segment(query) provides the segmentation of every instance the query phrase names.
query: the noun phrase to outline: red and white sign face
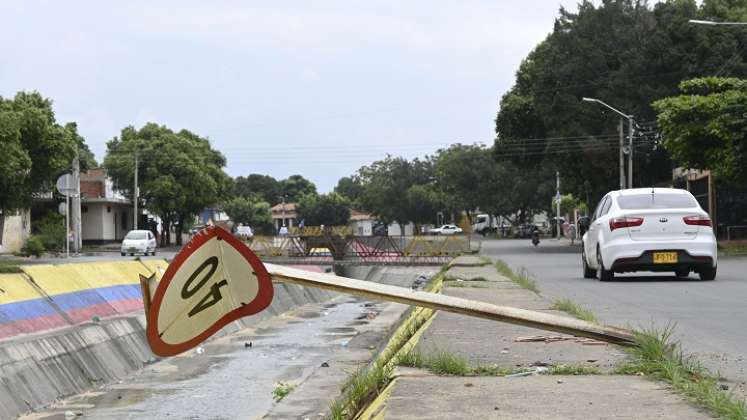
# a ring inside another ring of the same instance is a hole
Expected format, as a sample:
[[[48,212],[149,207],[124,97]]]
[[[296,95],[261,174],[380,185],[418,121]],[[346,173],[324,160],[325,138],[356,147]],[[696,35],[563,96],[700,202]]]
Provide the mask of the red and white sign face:
[[[154,295],[148,316],[147,337],[152,350],[160,356],[171,356],[185,351],[198,345],[228,323],[242,317],[258,313],[270,305],[273,297],[272,281],[263,264],[249,248],[226,231],[217,227],[208,227],[195,236],[177,255],[164,274]]]

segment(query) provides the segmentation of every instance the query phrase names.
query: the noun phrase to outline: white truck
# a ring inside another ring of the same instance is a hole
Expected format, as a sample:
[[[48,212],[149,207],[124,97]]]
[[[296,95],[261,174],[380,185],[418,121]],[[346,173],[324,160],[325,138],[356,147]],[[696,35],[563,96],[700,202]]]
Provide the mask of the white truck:
[[[498,217],[493,217],[491,218],[489,214],[478,214],[475,218],[472,227],[472,232],[480,234],[484,236],[490,233],[496,232],[499,228]]]

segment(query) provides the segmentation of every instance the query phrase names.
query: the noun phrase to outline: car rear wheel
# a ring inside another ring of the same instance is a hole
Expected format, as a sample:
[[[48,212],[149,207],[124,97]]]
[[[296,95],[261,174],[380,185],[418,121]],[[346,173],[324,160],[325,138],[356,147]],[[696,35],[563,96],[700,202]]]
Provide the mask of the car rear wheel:
[[[597,270],[592,269],[588,266],[587,259],[585,253],[583,249],[583,243],[582,245],[582,260],[583,274],[584,278],[591,279],[596,278],[597,274]]]
[[[717,267],[710,267],[705,269],[701,269],[699,272],[699,276],[700,280],[706,281],[710,281],[715,279],[717,271]]]
[[[123,252],[122,251],[121,256],[126,256],[127,254]]]
[[[612,281],[614,278],[614,272],[605,269],[602,260],[601,252],[599,248],[597,248],[597,262],[598,266],[597,271],[597,276],[600,281]]]

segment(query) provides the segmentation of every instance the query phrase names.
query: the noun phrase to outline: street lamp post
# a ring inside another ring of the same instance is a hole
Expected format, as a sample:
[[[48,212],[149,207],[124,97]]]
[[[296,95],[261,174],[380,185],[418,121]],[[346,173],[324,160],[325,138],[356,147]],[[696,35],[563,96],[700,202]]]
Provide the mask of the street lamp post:
[[[629,145],[628,176],[628,188],[633,188],[633,155],[634,151],[633,142],[633,130],[634,122],[633,115],[626,114],[598,99],[594,98],[583,97],[581,101],[588,102],[594,102],[604,106],[621,116],[623,118],[628,120],[629,132],[628,147]],[[625,189],[624,166],[623,148],[622,127],[622,123],[620,126],[621,137],[620,146],[620,188]]]

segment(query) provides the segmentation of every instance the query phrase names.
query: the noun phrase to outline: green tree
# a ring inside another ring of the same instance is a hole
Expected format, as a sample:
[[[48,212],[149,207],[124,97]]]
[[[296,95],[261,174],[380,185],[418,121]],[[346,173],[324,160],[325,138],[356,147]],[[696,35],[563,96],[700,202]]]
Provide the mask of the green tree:
[[[238,196],[249,197],[253,195],[259,195],[264,202],[271,203],[277,203],[282,194],[280,182],[271,176],[258,174],[251,174],[245,177],[239,176],[234,181],[234,185],[233,194]]]
[[[440,190],[448,206],[466,214],[471,223],[473,211],[479,208],[485,210],[495,207],[497,196],[500,192],[499,186],[502,185],[498,177],[499,168],[493,158],[491,149],[478,144],[466,145],[457,143],[437,152],[435,158],[435,172]]]
[[[357,206],[360,198],[363,192],[363,186],[360,180],[357,176],[351,176],[349,177],[343,177],[339,179],[334,191],[334,192],[347,198],[353,206]]]
[[[388,156],[384,159],[374,162],[370,165],[360,168],[357,175],[363,187],[359,200],[361,207],[375,216],[382,222],[388,224],[397,222],[403,230],[405,225],[412,220],[411,206],[406,193],[413,185],[423,185],[433,182],[434,178],[433,165],[431,161],[415,159],[411,161],[401,157]]]
[[[560,170],[563,188],[576,196],[596,200],[609,190],[617,188],[617,115],[595,104],[581,102],[582,97],[598,98],[635,117],[640,126],[635,131],[634,185],[652,185],[671,179],[669,156],[665,149],[656,146],[656,112],[650,104],[657,99],[676,95],[679,80],[705,75],[722,74],[744,77],[747,73],[747,57],[740,52],[747,41],[747,32],[706,27],[688,24],[688,19],[726,20],[744,16],[745,1],[717,0],[704,1],[700,6],[693,0],[671,0],[650,5],[636,0],[606,0],[596,4],[589,1],[581,1],[575,14],[561,8],[552,33],[527,56],[518,69],[515,86],[502,98],[496,121],[496,158],[518,165],[523,176],[542,168]]]
[[[175,132],[168,128],[154,123],[148,123],[139,130],[131,126],[124,128],[119,137],[115,137],[107,143],[107,154],[103,164],[117,187],[131,197],[132,182],[134,174],[134,156],[136,152],[139,157],[139,182],[140,196],[146,208],[161,218],[163,231],[162,245],[169,244],[170,227],[175,226],[177,245],[181,245],[181,233],[187,219],[192,217],[208,206],[218,203],[231,189],[231,179],[221,170],[225,165],[225,159],[221,153],[211,148],[208,140],[186,130]]]
[[[578,208],[583,212],[585,208],[585,204],[576,198],[571,194],[561,194],[560,209],[561,217],[569,214],[573,214],[574,210]],[[557,202],[554,196],[552,200],[548,209],[548,213],[552,215],[556,215],[556,210]]]
[[[339,194],[334,193],[318,195],[310,194],[305,195],[299,200],[297,210],[299,219],[303,220],[307,226],[318,226],[322,225],[331,226],[342,226],[347,225],[350,217],[350,203],[348,199]]]
[[[317,193],[316,186],[309,180],[300,175],[291,175],[291,176],[280,181],[281,195],[284,196],[286,202],[298,202],[302,196],[309,195],[316,195]]]
[[[255,195],[251,197],[237,196],[230,199],[224,203],[223,209],[234,222],[250,226],[257,234],[270,234],[274,232],[274,228],[271,217],[270,208],[270,204]]]
[[[747,79],[707,77],[683,81],[680,85],[681,95],[665,98],[653,103],[658,112],[658,120],[664,136],[664,145],[678,163],[688,168],[712,170],[721,180],[744,184],[747,180],[747,105]]]
[[[437,212],[441,211],[443,207],[439,194],[435,189],[435,185],[428,185],[416,184],[407,189],[405,196],[408,207],[407,212],[408,216],[408,220],[418,224],[422,224],[435,223]]]
[[[51,101],[37,92],[18,92],[13,99],[0,98],[0,147],[4,155],[0,162],[0,210],[12,210],[30,206],[32,194],[44,190],[51,189],[55,178],[65,171],[69,169],[77,147],[81,149],[83,158],[88,150],[82,138],[78,135],[74,124],[62,126],[56,122]]]

